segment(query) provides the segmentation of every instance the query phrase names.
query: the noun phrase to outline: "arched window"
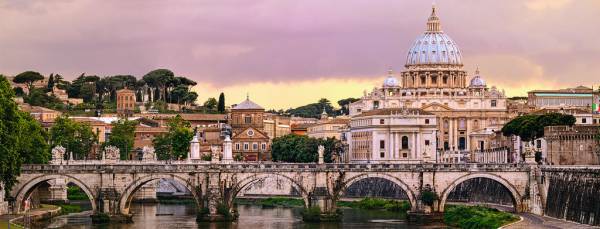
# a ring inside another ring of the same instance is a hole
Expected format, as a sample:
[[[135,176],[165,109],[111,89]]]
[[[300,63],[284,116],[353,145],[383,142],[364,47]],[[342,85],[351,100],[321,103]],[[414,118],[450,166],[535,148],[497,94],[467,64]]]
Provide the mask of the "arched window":
[[[401,141],[402,143],[402,149],[408,149],[409,145],[408,147],[409,144],[408,143],[408,138],[407,136],[403,136]]]

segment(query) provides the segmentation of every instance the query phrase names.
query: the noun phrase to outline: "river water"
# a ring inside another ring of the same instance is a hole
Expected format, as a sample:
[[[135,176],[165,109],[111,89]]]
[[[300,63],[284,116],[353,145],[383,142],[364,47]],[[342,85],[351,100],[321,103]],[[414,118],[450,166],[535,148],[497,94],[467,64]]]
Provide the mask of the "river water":
[[[133,218],[134,223],[128,224],[92,225],[89,213],[81,213],[58,217],[43,223],[40,227],[49,228],[64,228],[81,229],[85,228],[102,229],[126,229],[149,228],[163,229],[174,228],[180,229],[187,228],[208,228],[215,229],[278,228],[324,229],[341,228],[447,228],[443,225],[423,225],[419,226],[407,224],[401,214],[390,212],[353,209],[343,209],[344,216],[341,222],[331,223],[304,223],[301,219],[301,208],[286,208],[282,207],[268,208],[252,205],[239,205],[237,209],[239,213],[239,218],[236,222],[220,223],[196,223],[195,208],[191,205],[177,204],[143,204],[132,204]]]

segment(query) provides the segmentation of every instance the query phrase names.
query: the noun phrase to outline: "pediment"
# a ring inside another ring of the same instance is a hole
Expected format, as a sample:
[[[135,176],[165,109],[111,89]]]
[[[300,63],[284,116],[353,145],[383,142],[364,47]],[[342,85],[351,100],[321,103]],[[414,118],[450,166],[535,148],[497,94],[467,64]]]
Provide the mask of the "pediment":
[[[251,127],[249,127],[245,129],[234,134],[232,138],[233,139],[261,139],[268,138],[268,136],[263,132],[259,130],[255,129]]]
[[[440,111],[452,111],[453,109],[446,105],[438,103],[432,103],[421,107],[422,110],[427,111],[433,111],[431,112]]]

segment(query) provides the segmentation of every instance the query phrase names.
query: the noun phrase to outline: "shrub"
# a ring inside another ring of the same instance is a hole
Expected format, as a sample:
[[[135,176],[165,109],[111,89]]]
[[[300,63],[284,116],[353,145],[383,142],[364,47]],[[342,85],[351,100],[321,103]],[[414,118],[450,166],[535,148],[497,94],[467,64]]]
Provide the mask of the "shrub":
[[[81,212],[81,206],[77,205],[73,205],[63,204],[64,205],[59,205],[61,208],[61,214],[67,214]]]
[[[316,206],[312,206],[314,207],[305,208],[301,213],[303,221],[308,222],[320,222],[321,211],[320,207]]]
[[[435,201],[438,200],[438,197],[436,193],[432,191],[427,190],[423,190],[421,194],[421,201],[425,204],[429,206],[432,206]]]

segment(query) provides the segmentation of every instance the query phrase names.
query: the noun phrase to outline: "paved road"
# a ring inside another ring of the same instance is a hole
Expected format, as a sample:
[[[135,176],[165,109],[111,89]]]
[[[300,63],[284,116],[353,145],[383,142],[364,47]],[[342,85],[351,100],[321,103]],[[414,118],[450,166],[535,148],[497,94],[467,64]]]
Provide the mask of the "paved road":
[[[512,229],[539,229],[543,228],[554,229],[562,229],[564,228],[573,229],[600,228],[568,221],[561,220],[549,217],[544,216],[540,216],[529,213],[520,213],[522,214],[517,214],[523,218],[523,221],[508,226],[503,228]]]

